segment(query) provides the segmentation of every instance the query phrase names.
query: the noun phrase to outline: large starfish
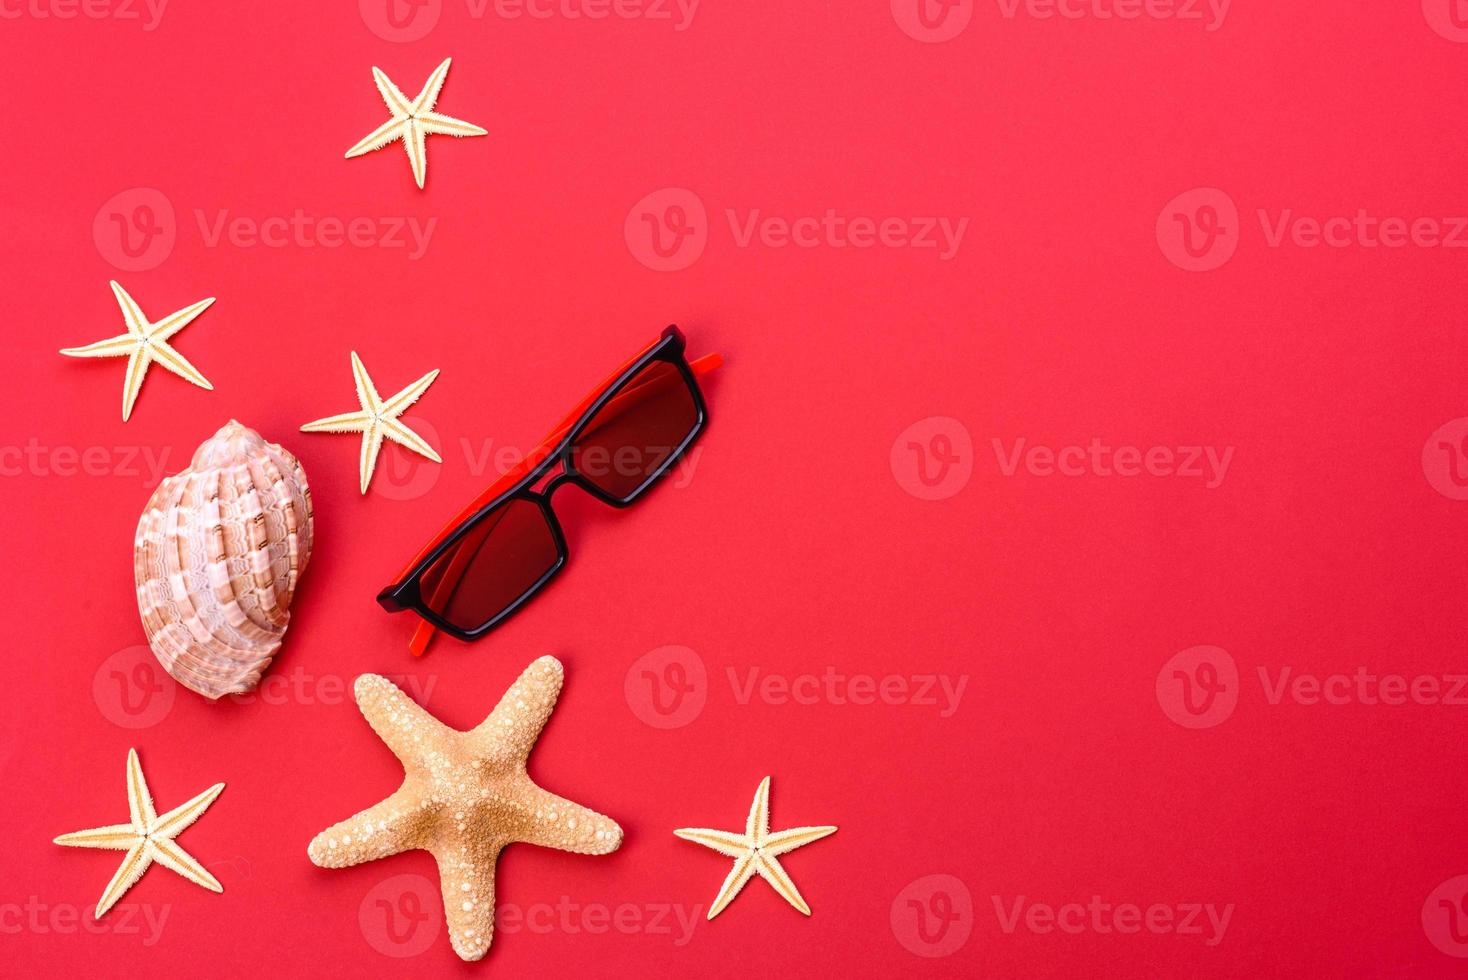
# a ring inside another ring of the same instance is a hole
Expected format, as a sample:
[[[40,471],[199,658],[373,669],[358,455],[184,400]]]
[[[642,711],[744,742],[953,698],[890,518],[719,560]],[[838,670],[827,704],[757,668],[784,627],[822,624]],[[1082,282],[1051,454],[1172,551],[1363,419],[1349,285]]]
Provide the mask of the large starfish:
[[[127,761],[127,786],[130,815],[129,823],[102,827],[65,834],[54,839],[54,843],[65,846],[127,851],[125,858],[104,891],[96,908],[95,917],[100,919],[155,861],[169,868],[190,881],[214,892],[223,892],[222,886],[201,864],[178,845],[173,839],[200,817],[224,788],[225,783],[217,783],[180,806],[160,816],[156,812],[135,751],[130,749]]]
[[[184,379],[207,390],[212,390],[213,386],[191,363],[166,342],[214,302],[214,298],[206,298],[172,314],[155,323],[148,321],[137,304],[118,282],[111,280],[110,285],[122,310],[127,329],[123,334],[80,347],[61,349],[63,355],[86,358],[128,356],[123,397],[123,420],[127,421],[150,365],[155,362]]]
[[[758,787],[743,834],[709,829],[693,828],[675,830],[676,836],[702,845],[734,859],[735,863],[709,910],[706,918],[712,919],[725,908],[755,873],[763,878],[796,909],[809,917],[811,910],[777,859],[779,855],[830,835],[838,829],[834,826],[801,827],[769,834],[769,788],[771,780],[767,775]]]
[[[409,101],[386,74],[374,66],[372,70],[377,87],[391,114],[391,118],[347,151],[345,157],[350,158],[379,149],[398,139],[403,140],[417,185],[420,189],[424,188],[426,168],[426,134],[441,134],[459,137],[487,135],[487,131],[479,126],[432,111],[444,82],[452,59],[445,59],[431,74],[417,97]]]
[[[351,360],[357,394],[362,410],[319,419],[301,426],[303,432],[363,433],[359,465],[360,491],[366,494],[384,437],[441,464],[441,457],[429,444],[398,419],[427,389],[441,372],[435,368],[385,401],[378,394],[373,383],[357,353],[352,351]]]
[[[346,867],[416,849],[427,849],[437,860],[450,940],[462,960],[479,960],[489,950],[493,932],[495,868],[499,851],[512,842],[526,842],[582,854],[606,854],[618,849],[623,830],[612,819],[541,789],[526,774],[526,760],[555,705],[563,680],[562,664],[549,655],[534,661],[508,690],[488,718],[469,732],[459,732],[442,724],[384,677],[367,673],[358,677],[353,690],[362,714],[405,767],[402,786],[382,802],[318,834],[307,848],[311,860],[320,867]]]

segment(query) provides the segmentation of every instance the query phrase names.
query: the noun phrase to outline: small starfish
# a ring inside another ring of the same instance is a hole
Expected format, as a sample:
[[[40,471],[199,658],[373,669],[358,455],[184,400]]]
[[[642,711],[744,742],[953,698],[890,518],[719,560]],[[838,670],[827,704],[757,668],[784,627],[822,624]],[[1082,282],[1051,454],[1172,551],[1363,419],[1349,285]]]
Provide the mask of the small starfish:
[[[496,862],[501,851],[511,843],[524,842],[579,854],[604,855],[617,850],[624,833],[612,819],[542,789],[526,773],[527,758],[554,708],[563,682],[563,666],[554,657],[544,656],[532,663],[505,693],[489,717],[466,733],[446,726],[381,675],[364,674],[355,679],[354,695],[362,714],[405,768],[403,784],[383,801],[319,833],[307,847],[311,862],[323,868],[343,868],[417,849],[426,849],[436,858],[451,946],[464,961],[478,960],[486,954],[493,939]]]
[[[127,851],[123,862],[105,889],[96,908],[95,917],[99,920],[155,861],[194,883],[215,892],[223,892],[222,886],[201,864],[178,845],[173,839],[200,817],[225,787],[225,783],[217,783],[180,806],[160,816],[156,812],[134,748],[129,750],[127,764],[127,782],[130,822],[65,834],[54,839],[54,843],[64,846]]]
[[[796,909],[809,917],[811,910],[777,859],[780,855],[832,834],[839,828],[832,826],[802,827],[769,834],[769,795],[770,777],[766,776],[758,788],[748,817],[745,834],[696,828],[674,830],[676,836],[702,845],[734,859],[735,863],[708,912],[707,918],[711,920],[727,906],[754,874],[761,876]]]
[[[301,426],[302,432],[359,432],[363,434],[359,466],[361,493],[366,494],[384,437],[426,457],[436,463],[442,463],[441,457],[431,446],[397,418],[423,394],[440,373],[438,369],[432,370],[385,401],[380,398],[359,356],[353,350],[351,360],[361,410],[320,419]]]
[[[377,87],[391,114],[390,119],[347,151],[345,157],[350,158],[379,149],[398,139],[403,139],[417,185],[420,189],[424,188],[426,165],[426,134],[441,134],[459,137],[488,135],[486,130],[470,123],[434,112],[434,105],[445,80],[452,59],[445,59],[431,74],[417,97],[410,102],[388,77],[374,65],[372,71]]]
[[[155,362],[184,379],[207,390],[213,390],[212,384],[186,359],[168,344],[167,340],[186,326],[215,301],[213,297],[202,300],[172,314],[155,323],[149,322],[131,296],[115,280],[109,283],[122,310],[128,330],[123,334],[81,347],[61,349],[60,354],[77,357],[105,357],[128,356],[123,397],[123,420],[128,420],[149,366]]]

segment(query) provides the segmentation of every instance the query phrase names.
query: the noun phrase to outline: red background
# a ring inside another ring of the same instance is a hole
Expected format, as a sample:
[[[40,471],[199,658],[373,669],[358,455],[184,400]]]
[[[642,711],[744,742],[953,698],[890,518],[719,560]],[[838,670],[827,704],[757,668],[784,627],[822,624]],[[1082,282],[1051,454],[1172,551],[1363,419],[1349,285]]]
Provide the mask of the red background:
[[[1466,46],[1440,36],[1417,4],[1235,3],[1224,22],[1006,16],[998,4],[961,5],[972,22],[944,44],[910,38],[886,3],[702,3],[688,27],[644,18],[477,18],[453,0],[424,39],[399,44],[376,34],[354,4],[169,4],[159,22],[42,16],[29,0],[0,22],[6,114],[3,500],[9,609],[0,766],[10,799],[0,869],[0,961],[14,974],[386,975],[429,968],[454,974],[1078,976],[1449,975],[1463,966],[1429,940],[1436,887],[1467,871],[1461,706],[1271,703],[1257,673],[1448,675],[1462,669],[1463,512],[1431,434],[1467,412],[1461,302],[1465,252],[1441,247],[1271,247],[1257,215],[1444,217],[1464,214]],[[358,922],[368,892],[401,874],[437,879],[424,853],[336,872],[310,865],[307,841],[396,787],[399,767],[341,692],[360,671],[412,676],[444,722],[473,726],[534,656],[563,659],[568,686],[530,765],[540,782],[621,821],[627,843],[606,859],[513,847],[499,862],[500,905],[677,906],[700,917],[689,942],[651,930],[501,930],[485,963],[459,964],[442,933],[416,958],[385,957]],[[489,640],[407,656],[411,617],[381,614],[371,597],[443,520],[495,476],[472,458],[485,447],[527,447],[593,383],[672,320],[729,363],[706,387],[713,419],[692,477],[624,513],[558,494],[574,557],[563,579]],[[152,482],[128,454],[168,452],[168,473],[231,416],[300,454],[315,494],[317,543],[276,674],[297,686],[266,701],[209,703],[181,688],[156,725],[122,728],[109,658],[140,643],[129,545]],[[155,868],[122,901],[169,911],[162,934],[78,931],[116,866],[115,854],[53,847],[55,834],[125,819],[124,757],[136,745],[161,808],[222,779],[229,788],[180,842],[224,882],[217,897]],[[738,828],[762,776],[773,775],[773,826],[836,823],[841,831],[785,861],[815,913],[807,921],[760,882],[703,923],[728,862],[671,836],[684,825]],[[385,394],[439,367],[444,373],[410,415],[444,455],[438,468],[386,447],[370,494],[358,495],[355,438],[298,433],[303,421],[354,408],[348,350],[359,351]],[[122,361],[70,361],[55,352],[121,332],[110,277],[156,318],[207,295],[219,301],[174,341],[216,386],[206,393],[154,367],[128,424],[119,419]],[[933,249],[739,246],[725,213],[969,219],[959,251],[946,262]],[[1003,473],[992,445],[1232,446],[1226,479]],[[378,64],[411,96],[443,56],[455,58],[438,107],[490,130],[478,140],[429,139],[427,191],[416,190],[400,145],[351,161],[342,152],[386,118],[368,70]],[[403,248],[208,245],[198,220],[288,216],[438,219],[424,256]],[[1225,936],[1005,930],[994,907],[1090,901],[1234,906]],[[941,675],[968,684],[955,713],[919,704],[740,702],[727,674],[792,677],[832,669],[846,676]],[[684,270],[659,273],[640,263],[624,228],[637,201],[665,187],[690,189],[707,209],[707,249]],[[1212,272],[1183,272],[1158,243],[1168,201],[1196,187],[1220,188],[1237,206],[1232,260]],[[623,689],[638,658],[667,644],[689,647],[708,671],[702,713],[675,730],[645,725]],[[1207,643],[1237,663],[1236,709],[1216,727],[1193,730],[1170,721],[1157,678],[1174,653]],[[121,272],[99,208],[129,188],[152,188],[172,203],[176,244],[152,269]],[[934,873],[957,877],[971,898],[968,940],[945,957],[915,956],[903,889]],[[933,416],[956,418],[972,438],[970,479],[941,501],[915,497],[905,429]],[[66,474],[68,450],[108,449],[102,472]]]

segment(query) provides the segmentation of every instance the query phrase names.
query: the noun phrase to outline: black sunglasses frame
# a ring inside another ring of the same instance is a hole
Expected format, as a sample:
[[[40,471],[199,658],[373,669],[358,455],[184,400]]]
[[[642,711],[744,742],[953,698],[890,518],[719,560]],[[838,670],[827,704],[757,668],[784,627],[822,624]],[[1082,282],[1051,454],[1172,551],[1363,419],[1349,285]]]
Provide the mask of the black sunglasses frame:
[[[617,508],[627,508],[660,481],[703,432],[708,418],[706,402],[686,356],[686,339],[674,324],[666,328],[658,341],[631,364],[597,396],[543,461],[513,485],[463,521],[449,535],[422,558],[399,581],[383,589],[376,597],[379,605],[390,612],[413,611],[446,634],[465,641],[479,639],[515,613],[561,572],[570,557],[565,535],[551,503],[552,494],[563,485],[573,484],[602,502]],[[490,514],[514,500],[524,500],[537,505],[551,531],[558,560],[529,588],[486,622],[470,630],[455,625],[429,608],[422,595],[421,577],[443,555]],[[574,443],[599,411],[647,366],[655,362],[665,362],[677,368],[692,395],[696,411],[695,423],[682,441],[636,489],[620,499],[605,492],[576,469],[573,454]],[[532,488],[558,465],[564,470],[539,491]]]

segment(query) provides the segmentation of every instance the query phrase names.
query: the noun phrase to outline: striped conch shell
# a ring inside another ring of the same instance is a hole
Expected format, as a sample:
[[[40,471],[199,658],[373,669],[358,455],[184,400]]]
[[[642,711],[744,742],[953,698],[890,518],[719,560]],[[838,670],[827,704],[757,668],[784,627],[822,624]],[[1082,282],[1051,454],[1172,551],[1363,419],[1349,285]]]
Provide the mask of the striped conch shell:
[[[311,551],[313,524],[310,491],[299,461],[281,446],[266,442],[257,432],[232,420],[198,448],[187,469],[160,482],[139,521],[135,541],[135,576],[139,609],[150,647],[166,671],[185,687],[212,699],[254,689],[280,647],[289,619],[290,603]]]

